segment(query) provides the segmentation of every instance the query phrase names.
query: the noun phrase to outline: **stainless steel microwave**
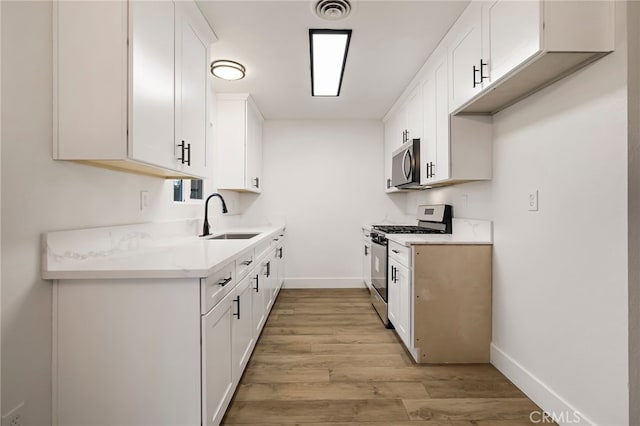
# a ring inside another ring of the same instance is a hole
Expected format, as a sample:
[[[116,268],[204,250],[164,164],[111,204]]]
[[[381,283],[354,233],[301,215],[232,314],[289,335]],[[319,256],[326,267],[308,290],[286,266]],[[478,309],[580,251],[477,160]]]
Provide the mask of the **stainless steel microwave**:
[[[420,172],[419,168],[420,162],[420,139],[410,139],[399,148],[392,153],[392,185],[398,188],[407,189],[415,188],[417,189],[421,188],[420,181]]]

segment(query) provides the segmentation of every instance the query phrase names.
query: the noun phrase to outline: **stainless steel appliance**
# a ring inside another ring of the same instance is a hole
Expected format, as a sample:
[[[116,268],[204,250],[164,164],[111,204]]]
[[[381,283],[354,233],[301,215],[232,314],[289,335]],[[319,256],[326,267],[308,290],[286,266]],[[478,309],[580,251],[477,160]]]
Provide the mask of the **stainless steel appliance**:
[[[420,181],[420,139],[410,139],[399,148],[392,153],[392,180],[391,185],[402,189],[421,188]]]
[[[372,304],[387,329],[393,327],[388,318],[387,308],[388,298],[388,235],[397,234],[452,234],[452,206],[441,204],[439,205],[422,205],[418,207],[418,225],[373,225],[371,232],[371,268],[372,286],[370,290]]]

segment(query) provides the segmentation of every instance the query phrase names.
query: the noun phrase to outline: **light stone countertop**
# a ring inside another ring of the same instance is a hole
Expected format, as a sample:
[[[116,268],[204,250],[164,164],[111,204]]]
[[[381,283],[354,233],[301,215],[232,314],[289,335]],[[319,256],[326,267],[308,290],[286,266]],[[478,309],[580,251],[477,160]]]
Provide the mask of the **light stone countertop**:
[[[214,230],[213,235],[230,232],[259,233],[256,237],[244,240],[211,240],[198,237],[199,221],[178,221],[165,223],[153,223],[44,233],[42,241],[42,278],[46,280],[63,279],[107,279],[190,278],[206,277],[265,241],[269,241],[284,230],[284,225],[271,225]]]

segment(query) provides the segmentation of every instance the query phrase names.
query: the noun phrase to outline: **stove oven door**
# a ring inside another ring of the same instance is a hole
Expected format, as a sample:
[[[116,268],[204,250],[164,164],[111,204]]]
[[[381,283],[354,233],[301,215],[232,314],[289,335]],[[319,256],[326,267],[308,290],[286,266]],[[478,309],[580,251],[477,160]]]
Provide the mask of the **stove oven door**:
[[[371,259],[371,267],[372,285],[373,287],[385,303],[387,302],[387,245],[383,245],[376,242],[372,242]]]

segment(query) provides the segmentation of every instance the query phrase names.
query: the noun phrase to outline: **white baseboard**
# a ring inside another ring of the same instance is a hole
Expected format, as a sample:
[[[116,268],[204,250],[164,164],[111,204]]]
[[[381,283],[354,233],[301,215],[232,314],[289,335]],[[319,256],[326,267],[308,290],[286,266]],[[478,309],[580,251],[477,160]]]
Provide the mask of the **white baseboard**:
[[[318,288],[365,288],[366,286],[362,278],[286,278],[283,285],[283,288],[293,289]]]
[[[593,426],[597,425],[559,395],[552,389],[497,346],[491,343],[490,354],[491,363],[520,389],[534,402],[546,412],[555,418],[556,422],[561,425],[582,425]],[[541,417],[536,413],[533,419],[535,423],[545,424],[537,421]],[[573,415],[577,413],[578,418]]]

